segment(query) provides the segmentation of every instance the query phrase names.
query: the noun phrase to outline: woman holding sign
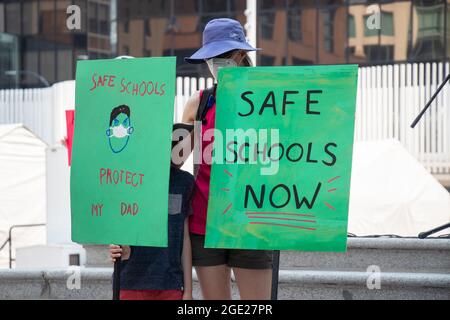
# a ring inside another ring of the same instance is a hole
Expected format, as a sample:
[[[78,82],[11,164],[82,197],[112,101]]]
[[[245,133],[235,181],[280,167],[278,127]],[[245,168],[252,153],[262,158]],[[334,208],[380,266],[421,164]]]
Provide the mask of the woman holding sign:
[[[209,249],[204,247],[211,167],[210,162],[211,154],[202,156],[201,162],[196,171],[196,178],[191,203],[193,211],[190,221],[190,228],[192,247],[192,261],[197,273],[204,299],[225,300],[231,299],[231,268],[235,276],[241,298],[247,300],[257,300],[270,299],[271,289],[272,261],[272,251],[250,250]],[[203,47],[186,60],[190,64],[206,63],[213,77],[217,80],[218,69],[226,67],[249,66],[253,65],[246,52],[258,50],[247,43],[243,29],[239,22],[231,19],[216,19],[209,22],[205,28],[203,35]],[[215,118],[215,87],[194,94],[188,101],[183,116],[183,123],[193,123],[197,121],[202,121],[202,136],[208,130],[214,128]],[[212,150],[208,146],[211,142],[201,140],[203,150]]]

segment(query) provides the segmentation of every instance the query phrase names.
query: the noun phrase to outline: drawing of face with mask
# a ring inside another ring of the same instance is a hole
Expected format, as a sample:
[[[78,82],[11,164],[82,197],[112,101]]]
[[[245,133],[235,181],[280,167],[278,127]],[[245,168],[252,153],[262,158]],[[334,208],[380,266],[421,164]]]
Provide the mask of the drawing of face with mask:
[[[130,108],[124,104],[113,109],[110,116],[109,128],[106,132],[109,142],[109,146],[114,153],[120,153],[125,149],[128,144],[130,137],[133,133],[135,129],[131,126],[130,113]]]

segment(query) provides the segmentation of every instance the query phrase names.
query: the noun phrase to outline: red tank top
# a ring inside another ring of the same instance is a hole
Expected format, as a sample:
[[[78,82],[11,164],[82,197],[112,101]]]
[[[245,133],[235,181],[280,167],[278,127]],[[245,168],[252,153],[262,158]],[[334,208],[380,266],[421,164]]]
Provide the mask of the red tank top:
[[[206,231],[206,221],[210,184],[211,164],[211,153],[205,155],[204,150],[215,140],[211,137],[210,141],[204,141],[203,137],[205,132],[210,129],[214,129],[215,123],[216,105],[215,101],[213,105],[207,112],[204,123],[202,125],[201,141],[202,145],[202,157],[196,177],[191,200],[191,204],[193,213],[190,217],[189,225],[191,233],[202,235],[205,235]],[[200,101],[203,94],[203,90],[200,93]]]

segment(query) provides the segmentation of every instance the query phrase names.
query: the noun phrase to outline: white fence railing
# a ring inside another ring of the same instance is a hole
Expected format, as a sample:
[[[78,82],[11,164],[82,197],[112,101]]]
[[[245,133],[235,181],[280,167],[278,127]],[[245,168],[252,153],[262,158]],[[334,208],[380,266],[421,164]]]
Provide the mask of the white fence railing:
[[[355,139],[359,141],[397,139],[432,173],[441,174],[450,174],[450,95],[446,86],[433,104],[430,110],[415,129],[410,129],[410,124],[443,80],[449,69],[449,64],[435,63],[412,64],[366,67],[359,68]],[[46,89],[0,90],[0,123],[23,123],[49,144],[57,143],[65,134],[64,110],[74,108],[74,81],[67,81]],[[196,78],[177,78],[174,121],[180,121],[187,99],[196,91],[212,85],[212,79]]]
[[[449,138],[450,116],[450,96],[448,90],[448,85],[444,88],[422,120],[415,129],[409,128],[412,122],[434,93],[442,82],[449,69],[449,65],[441,63],[427,63],[425,64],[406,64],[390,66],[381,66],[360,68],[358,89],[355,138],[359,141],[390,139],[397,139],[430,171],[434,173],[450,173],[450,142]]]
[[[75,101],[75,81],[66,81],[58,83],[49,88],[37,89],[22,89],[0,90],[0,124],[22,123],[44,141],[51,145],[59,142],[66,134],[65,109],[74,109]]]
[[[8,90],[0,90],[0,124],[11,123],[23,123],[45,141],[53,141],[53,128],[50,124],[53,117],[53,111],[52,96],[53,92],[52,88],[47,88],[43,89]]]

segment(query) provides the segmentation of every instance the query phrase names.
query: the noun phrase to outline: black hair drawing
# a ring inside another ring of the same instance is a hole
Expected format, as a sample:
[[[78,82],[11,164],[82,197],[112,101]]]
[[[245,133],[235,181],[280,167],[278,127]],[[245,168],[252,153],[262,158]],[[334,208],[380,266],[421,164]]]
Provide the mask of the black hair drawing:
[[[111,126],[113,121],[119,114],[123,113],[130,117],[130,108],[126,105],[120,105],[112,110],[110,118],[110,122],[109,125]]]

